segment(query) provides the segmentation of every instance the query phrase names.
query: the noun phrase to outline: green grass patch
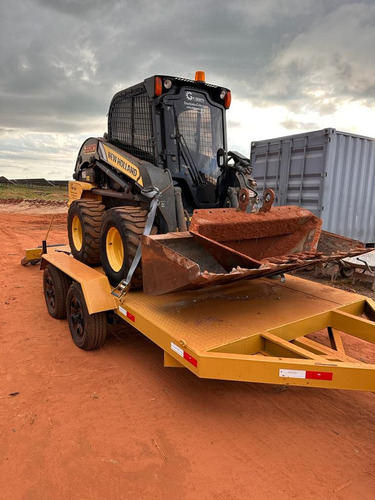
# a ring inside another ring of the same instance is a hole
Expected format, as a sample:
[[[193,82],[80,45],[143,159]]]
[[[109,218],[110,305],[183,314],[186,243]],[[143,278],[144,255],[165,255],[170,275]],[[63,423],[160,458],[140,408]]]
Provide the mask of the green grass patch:
[[[35,186],[30,187],[26,186],[4,185],[0,185],[0,199],[35,199],[53,201],[68,201],[68,191],[67,187]]]

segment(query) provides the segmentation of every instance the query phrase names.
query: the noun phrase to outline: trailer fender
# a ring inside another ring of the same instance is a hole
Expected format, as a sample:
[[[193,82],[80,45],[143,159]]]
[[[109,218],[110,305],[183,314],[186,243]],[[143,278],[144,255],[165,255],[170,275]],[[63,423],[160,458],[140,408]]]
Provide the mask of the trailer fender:
[[[73,258],[67,254],[60,251],[42,255],[41,267],[41,271],[50,263],[81,285],[89,314],[112,310],[117,308],[114,297],[111,294],[111,288],[107,277],[97,269],[89,267]]]

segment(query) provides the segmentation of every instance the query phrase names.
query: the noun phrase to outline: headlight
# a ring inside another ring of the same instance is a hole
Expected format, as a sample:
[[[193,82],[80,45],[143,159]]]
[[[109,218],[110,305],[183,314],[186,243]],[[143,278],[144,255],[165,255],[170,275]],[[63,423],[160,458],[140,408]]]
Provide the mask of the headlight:
[[[164,88],[168,90],[172,87],[172,81],[170,79],[166,79],[165,81],[164,79]]]

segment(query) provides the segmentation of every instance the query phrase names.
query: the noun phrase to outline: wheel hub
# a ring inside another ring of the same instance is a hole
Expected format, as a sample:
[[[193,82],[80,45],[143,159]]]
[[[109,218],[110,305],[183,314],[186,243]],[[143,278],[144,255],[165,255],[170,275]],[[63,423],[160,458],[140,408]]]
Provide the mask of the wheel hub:
[[[80,302],[77,298],[72,298],[70,305],[70,315],[72,326],[76,336],[79,338],[82,338],[84,331],[84,322],[83,315],[82,306]]]
[[[46,279],[46,295],[48,304],[53,310],[55,307],[55,290],[53,284],[53,282],[50,276],[49,275]]]
[[[72,223],[72,228],[71,226],[72,231],[72,235],[73,243],[77,251],[81,250],[83,243],[83,241],[82,226],[79,218],[76,214],[73,218]]]
[[[107,233],[106,242],[106,252],[109,264],[116,273],[122,268],[124,260],[124,248],[121,236],[119,232],[115,227],[111,227]]]

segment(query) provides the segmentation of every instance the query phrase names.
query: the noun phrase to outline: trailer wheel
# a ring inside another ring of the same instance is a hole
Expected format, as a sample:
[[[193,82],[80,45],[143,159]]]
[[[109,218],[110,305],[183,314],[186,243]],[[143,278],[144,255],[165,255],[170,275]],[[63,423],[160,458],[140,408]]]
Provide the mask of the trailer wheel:
[[[100,264],[100,246],[99,242],[100,234],[100,229],[103,215],[105,211],[105,206],[100,202],[96,200],[77,200],[70,205],[68,213],[68,233],[69,243],[73,256],[78,260],[88,265],[96,265]]]
[[[72,281],[68,276],[51,264],[48,264],[44,270],[43,277],[43,287],[45,300],[49,314],[54,318],[59,319],[66,319],[66,309],[65,304],[68,290]]]
[[[341,265],[340,265],[339,269],[340,275],[344,278],[350,278],[352,277],[354,272],[354,268],[352,267]]]
[[[107,333],[107,320],[105,312],[90,314],[88,312],[84,296],[81,287],[78,282],[73,282],[68,291],[66,299],[66,312],[69,326],[72,338],[76,346],[84,350],[92,350],[101,347],[105,340]]]
[[[108,210],[103,217],[100,241],[102,266],[111,284],[115,286],[119,284],[121,280],[125,279],[132,263],[145,227],[148,212],[138,207],[122,207]],[[142,272],[140,263],[137,267],[133,275],[132,282],[132,288],[142,288]]]

